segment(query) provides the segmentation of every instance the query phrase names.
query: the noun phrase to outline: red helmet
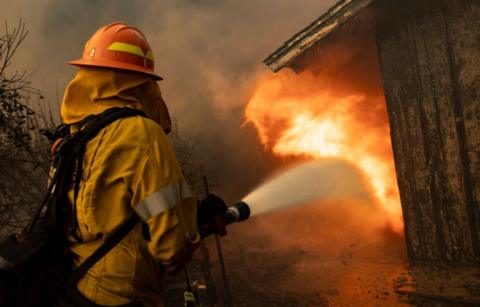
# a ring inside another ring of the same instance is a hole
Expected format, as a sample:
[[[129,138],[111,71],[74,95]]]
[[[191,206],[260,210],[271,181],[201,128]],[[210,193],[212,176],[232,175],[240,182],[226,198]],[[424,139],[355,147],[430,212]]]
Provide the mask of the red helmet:
[[[136,28],[121,22],[114,22],[98,29],[94,35],[86,43],[83,53],[82,58],[68,63],[79,66],[89,66],[113,68],[144,73],[154,77],[157,81],[163,79],[154,72],[154,58],[151,48],[142,32]]]

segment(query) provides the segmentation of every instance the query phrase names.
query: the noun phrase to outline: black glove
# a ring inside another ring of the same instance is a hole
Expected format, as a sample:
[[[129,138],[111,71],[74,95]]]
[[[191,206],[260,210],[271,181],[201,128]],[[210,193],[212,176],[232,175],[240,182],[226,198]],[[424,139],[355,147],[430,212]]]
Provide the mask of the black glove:
[[[225,222],[225,216],[228,208],[225,203],[223,199],[213,194],[209,194],[206,198],[200,201],[198,206],[197,221],[200,235],[203,238],[213,233],[217,233],[221,236],[226,235]]]

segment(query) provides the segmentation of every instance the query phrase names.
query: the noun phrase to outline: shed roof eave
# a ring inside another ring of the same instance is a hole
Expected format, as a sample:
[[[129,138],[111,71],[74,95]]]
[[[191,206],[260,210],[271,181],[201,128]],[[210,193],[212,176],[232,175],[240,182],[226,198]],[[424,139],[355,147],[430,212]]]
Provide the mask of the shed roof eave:
[[[340,0],[324,14],[308,26],[293,36],[274,52],[263,61],[274,73],[288,65],[306,50],[356,15],[372,3],[375,0]]]

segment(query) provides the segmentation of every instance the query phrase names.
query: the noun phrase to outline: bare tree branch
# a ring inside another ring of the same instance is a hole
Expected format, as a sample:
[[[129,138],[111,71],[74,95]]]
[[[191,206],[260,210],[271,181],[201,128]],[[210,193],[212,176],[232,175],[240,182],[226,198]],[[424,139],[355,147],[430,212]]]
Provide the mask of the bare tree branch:
[[[0,223],[5,226],[1,231],[10,231],[16,227],[21,227],[43,195],[48,170],[49,158],[47,143],[40,134],[39,129],[48,125],[47,116],[34,111],[29,102],[33,99],[39,100],[43,99],[39,90],[32,87],[28,78],[27,72],[11,71],[14,56],[21,44],[28,35],[24,21],[20,20],[17,26],[11,30],[5,22],[5,33],[0,35],[0,175]],[[54,125],[50,121],[50,126]]]

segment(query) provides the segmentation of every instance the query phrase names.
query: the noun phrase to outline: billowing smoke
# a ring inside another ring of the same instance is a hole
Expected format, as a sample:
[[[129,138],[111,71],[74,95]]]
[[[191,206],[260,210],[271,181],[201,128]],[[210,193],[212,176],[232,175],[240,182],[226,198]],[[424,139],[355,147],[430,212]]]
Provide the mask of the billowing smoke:
[[[12,27],[21,17],[27,24],[30,34],[19,51],[14,68],[31,71],[32,84],[43,91],[54,110],[58,108],[65,86],[75,73],[75,69],[64,62],[79,57],[86,40],[99,27],[109,22],[122,20],[139,27],[147,36],[156,55],[156,69],[165,79],[160,85],[173,117],[177,119],[180,135],[187,138],[194,137],[198,143],[196,150],[203,160],[206,175],[217,177],[218,191],[232,201],[248,192],[260,179],[273,168],[274,159],[265,155],[252,127],[240,128],[243,120],[243,111],[248,95],[251,81],[258,71],[267,70],[260,61],[290,36],[322,13],[334,0],[323,1],[307,0],[301,2],[284,0],[280,1],[188,0],[148,1],[106,0],[102,1],[86,0],[45,0],[33,1],[22,0],[13,2],[1,1],[0,6],[0,20],[6,20]]]
[[[292,35],[323,13],[335,0],[274,1],[270,0],[243,1],[239,0],[168,0],[160,1],[138,0],[24,0],[12,1],[2,0],[0,4],[0,21],[6,20],[11,27],[22,17],[31,33],[18,52],[13,69],[30,71],[33,85],[41,90],[54,110],[58,109],[67,82],[74,76],[75,68],[67,66],[64,62],[79,57],[86,40],[98,27],[113,21],[124,21],[139,27],[148,37],[155,54],[157,71],[165,78],[160,85],[173,117],[178,121],[179,135],[197,140],[196,154],[202,162],[207,176],[218,176],[216,192],[227,198],[228,202],[240,199],[249,192],[280,164],[288,161],[289,157],[278,158],[258,140],[257,132],[252,125],[244,125],[244,109],[253,91],[259,73],[271,74],[260,61]],[[226,240],[226,258],[233,281],[244,282],[244,286],[259,284],[263,293],[269,293],[265,286],[274,288],[272,297],[282,296],[280,290],[313,287],[337,292],[336,283],[344,285],[348,277],[353,284],[362,273],[355,264],[357,254],[375,262],[379,251],[375,244],[383,242],[383,234],[377,230],[385,227],[384,218],[385,214],[371,203],[351,199],[347,200],[332,200],[255,217],[243,224],[232,226],[230,235]],[[379,81],[379,70],[371,69],[372,65],[362,56],[371,52],[366,49],[353,55],[343,47],[330,49],[325,61],[340,54],[345,61],[327,73],[336,88],[343,86],[335,81],[354,77],[364,82],[354,84],[368,96],[377,96],[379,88],[370,89],[369,77]],[[398,247],[385,249],[401,258],[404,254],[401,239]],[[352,167],[348,179],[355,181],[358,170]],[[346,70],[352,63],[361,65],[361,69]],[[281,272],[289,272],[292,267],[297,273],[284,277]],[[322,274],[318,278],[307,280],[315,272]],[[332,305],[343,306],[349,305],[337,301]],[[290,286],[281,289],[281,281]],[[317,302],[310,306],[322,306]],[[274,261],[280,261],[277,268]]]

